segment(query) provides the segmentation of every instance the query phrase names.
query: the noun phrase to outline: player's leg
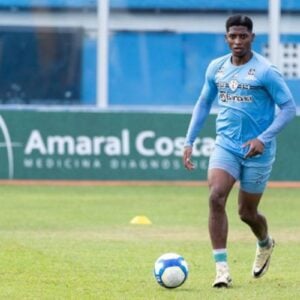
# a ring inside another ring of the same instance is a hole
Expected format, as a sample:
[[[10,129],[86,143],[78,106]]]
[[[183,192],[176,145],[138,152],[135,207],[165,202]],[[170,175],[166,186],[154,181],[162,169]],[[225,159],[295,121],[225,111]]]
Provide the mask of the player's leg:
[[[228,196],[236,180],[228,173],[221,169],[214,169],[209,169],[208,179],[210,191],[209,204],[209,232],[213,250],[213,254],[216,265],[216,278],[213,284],[213,287],[228,287],[231,282],[227,260],[227,247],[228,225],[228,221],[225,208]]]
[[[208,180],[210,192],[209,201],[209,233],[213,250],[213,254],[216,264],[216,278],[213,284],[213,287],[227,287],[231,282],[227,260],[227,246],[228,224],[227,216],[225,208],[228,196],[239,175],[239,163],[235,156],[226,150],[218,146],[217,145],[210,159],[208,175]]]
[[[228,196],[236,180],[227,172],[221,169],[214,168],[209,170],[208,177],[208,181],[210,193],[209,200],[209,231],[212,245],[213,249],[217,249],[226,248],[227,241],[228,227],[228,223],[226,211],[225,209]]]
[[[268,234],[268,228],[267,221],[264,215],[263,215],[258,211],[258,207],[262,194],[260,193],[256,194],[250,193],[240,190],[239,193],[238,204],[239,202],[239,215],[241,220],[250,226],[251,229],[258,240],[263,240],[267,238]]]
[[[261,277],[268,269],[270,262],[270,260],[274,245],[274,241],[269,235],[266,217],[258,211],[259,204],[261,199],[271,171],[271,166],[266,166],[262,167],[247,167],[243,168],[241,183],[241,188],[239,192],[239,213],[241,220],[249,226],[257,239],[257,246],[255,260],[253,264],[252,273],[255,278]]]

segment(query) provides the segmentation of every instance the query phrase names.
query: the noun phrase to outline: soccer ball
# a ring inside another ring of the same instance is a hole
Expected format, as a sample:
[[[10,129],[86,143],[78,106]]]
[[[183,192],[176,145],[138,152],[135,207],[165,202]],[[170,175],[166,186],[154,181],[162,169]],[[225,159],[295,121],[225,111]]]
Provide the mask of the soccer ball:
[[[188,276],[188,266],[185,260],[182,256],[175,253],[167,253],[162,255],[156,260],[154,268],[154,275],[158,283],[162,286],[166,288],[176,288],[182,285],[186,280]]]

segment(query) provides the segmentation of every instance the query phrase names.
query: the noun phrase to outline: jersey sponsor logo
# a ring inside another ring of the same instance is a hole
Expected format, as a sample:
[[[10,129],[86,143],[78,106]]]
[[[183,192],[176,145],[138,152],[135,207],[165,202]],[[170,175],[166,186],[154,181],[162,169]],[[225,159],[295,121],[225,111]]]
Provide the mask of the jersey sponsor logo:
[[[226,103],[230,102],[243,103],[249,103],[253,101],[253,100],[252,96],[246,96],[234,95],[224,92],[220,92],[219,94],[219,98],[221,102]]]
[[[239,86],[235,87],[236,83],[234,83],[233,87],[234,87],[236,91],[237,88],[241,89],[252,90],[256,90],[261,89],[264,87],[257,85],[252,85],[244,83],[238,83],[238,85]],[[230,87],[230,86],[231,85],[226,82],[217,82],[217,85],[218,89],[224,89]],[[232,88],[231,89],[232,91]]]

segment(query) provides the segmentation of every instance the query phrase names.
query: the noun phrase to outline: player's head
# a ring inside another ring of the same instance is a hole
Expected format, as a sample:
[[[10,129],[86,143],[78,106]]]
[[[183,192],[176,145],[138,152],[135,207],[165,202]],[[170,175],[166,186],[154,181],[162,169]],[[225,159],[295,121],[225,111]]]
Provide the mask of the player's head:
[[[243,15],[233,15],[228,18],[226,22],[226,32],[228,32],[230,28],[230,27],[235,26],[243,26],[247,28],[249,32],[252,32],[253,28],[253,23],[251,19],[247,16]]]
[[[251,46],[255,36],[253,32],[252,33],[253,28],[253,24],[252,20],[248,17],[244,15],[233,15],[227,19],[226,24],[226,33],[225,38],[231,50],[234,57],[236,57],[248,59],[251,55]]]

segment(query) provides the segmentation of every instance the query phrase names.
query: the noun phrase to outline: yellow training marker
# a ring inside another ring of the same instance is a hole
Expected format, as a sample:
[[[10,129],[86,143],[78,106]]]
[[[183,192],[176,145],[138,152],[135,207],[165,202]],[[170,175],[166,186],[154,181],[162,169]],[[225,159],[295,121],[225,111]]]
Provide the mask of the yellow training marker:
[[[153,223],[145,216],[137,216],[133,218],[130,222],[130,224],[137,224],[148,225]]]

